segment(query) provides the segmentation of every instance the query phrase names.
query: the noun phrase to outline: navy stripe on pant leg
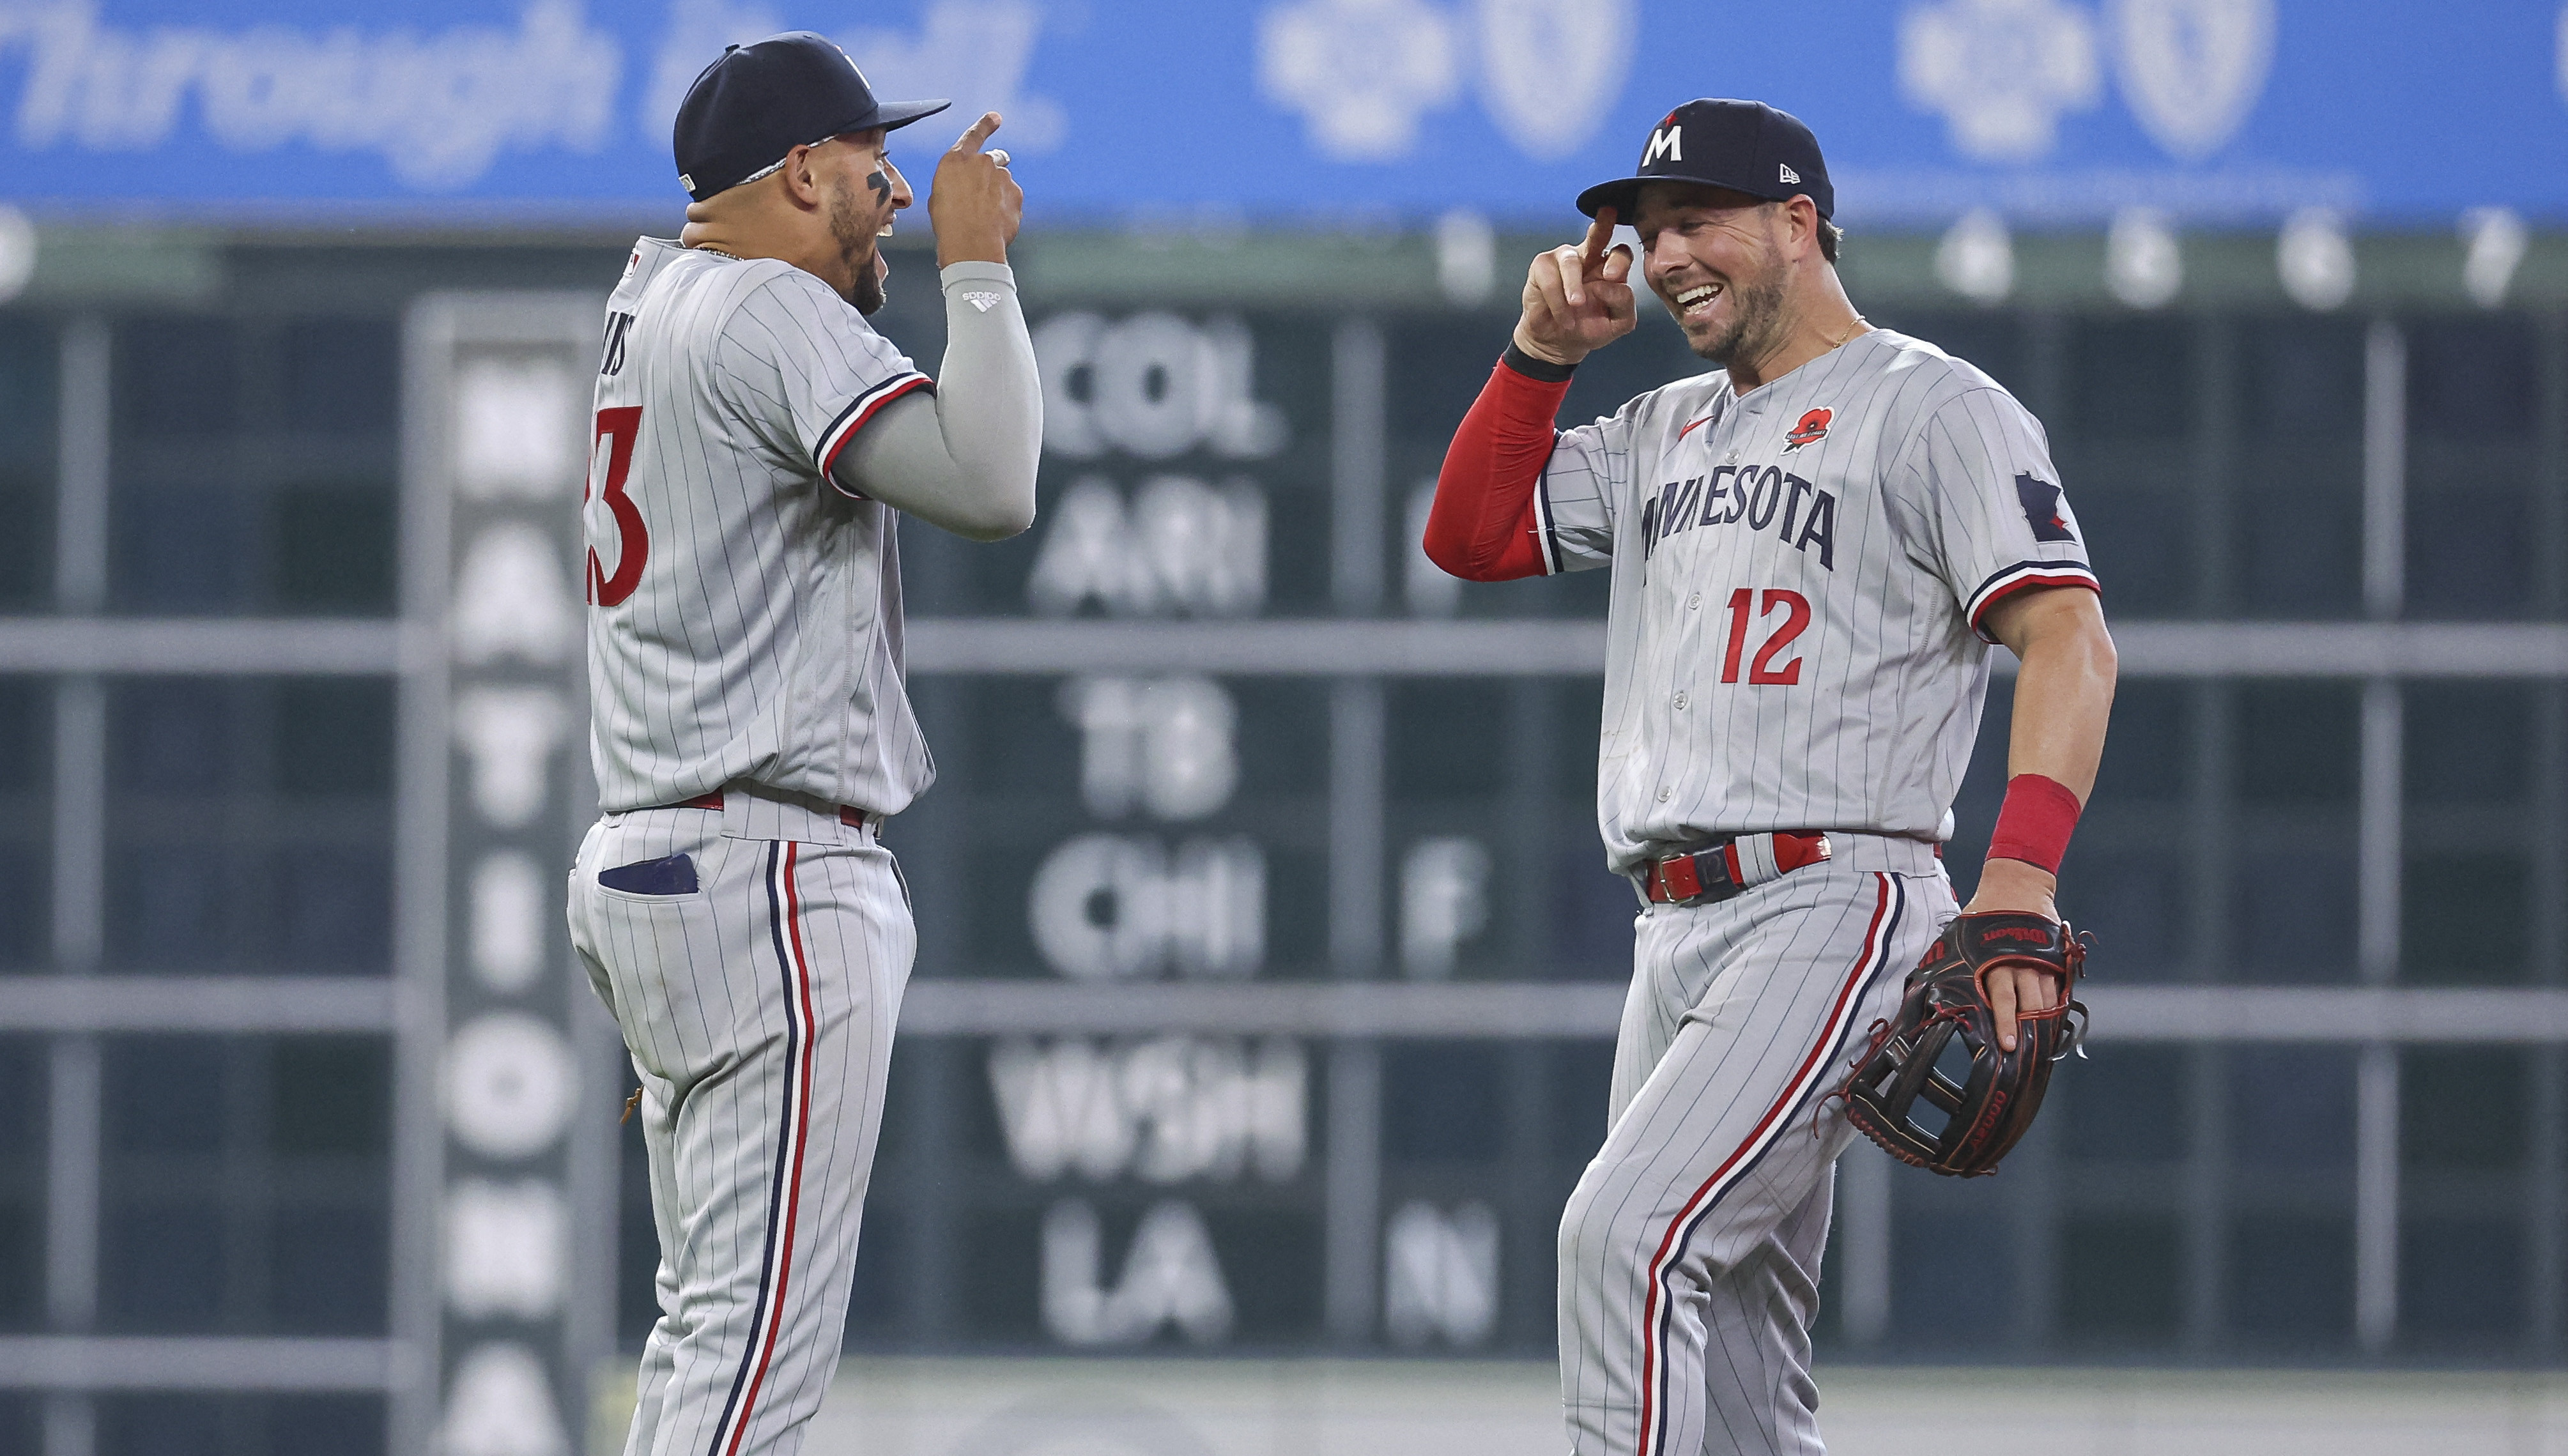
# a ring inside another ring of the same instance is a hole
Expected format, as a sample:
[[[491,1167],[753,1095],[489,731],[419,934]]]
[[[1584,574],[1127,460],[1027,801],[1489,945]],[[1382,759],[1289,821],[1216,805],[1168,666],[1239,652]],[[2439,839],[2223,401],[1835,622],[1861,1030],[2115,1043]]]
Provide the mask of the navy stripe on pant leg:
[[[750,1327],[750,1337],[707,1456],[723,1456],[747,1424],[750,1411],[744,1407],[754,1374],[760,1366],[770,1308],[781,1293],[775,1287],[784,1223],[784,1204],[798,1109],[794,1104],[801,1035],[796,1027],[795,967],[786,941],[787,910],[780,891],[780,875],[789,845],[780,840],[768,844],[766,887],[772,943],[785,986],[790,1033],[786,1038],[788,1114],[780,1122],[758,1296]]]

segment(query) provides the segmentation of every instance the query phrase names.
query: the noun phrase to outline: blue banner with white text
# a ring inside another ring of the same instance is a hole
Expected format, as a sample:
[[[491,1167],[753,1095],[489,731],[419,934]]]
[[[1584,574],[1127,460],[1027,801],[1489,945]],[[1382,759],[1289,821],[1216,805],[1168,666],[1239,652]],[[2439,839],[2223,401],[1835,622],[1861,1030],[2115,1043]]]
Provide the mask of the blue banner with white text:
[[[2554,0],[2450,0],[2426,10],[2402,0],[1832,0],[1815,6],[1698,0],[0,0],[0,199],[40,212],[270,215],[396,214],[475,224],[523,215],[650,217],[682,206],[667,137],[686,85],[728,43],[792,27],[838,40],[885,97],[953,97],[958,109],[904,136],[894,157],[921,175],[971,113],[998,109],[1037,221],[1410,222],[1454,208],[1554,222],[1580,185],[1629,171],[1654,120],[1695,95],[1758,96],[1809,121],[1826,149],[1849,224],[1932,223],[1984,205],[2030,225],[2087,223],[2139,205],[2191,223],[2259,223],[2313,205],[2371,222],[2446,226],[2467,208],[2505,206],[2536,218],[2568,215],[2568,8]]]

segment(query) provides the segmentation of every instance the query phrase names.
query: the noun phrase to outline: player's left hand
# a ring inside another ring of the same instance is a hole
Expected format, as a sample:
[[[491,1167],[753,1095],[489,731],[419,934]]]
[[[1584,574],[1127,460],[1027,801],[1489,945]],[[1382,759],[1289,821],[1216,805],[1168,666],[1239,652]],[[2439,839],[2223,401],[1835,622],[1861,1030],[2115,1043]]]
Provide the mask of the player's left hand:
[[[939,268],[961,261],[1007,262],[1007,248],[1019,230],[1024,194],[1009,168],[1007,151],[999,148],[984,150],[983,145],[1003,124],[999,113],[989,111],[976,120],[938,161],[932,180],[929,213],[936,239]]]
[[[2056,877],[2029,862],[1994,857],[1986,861],[1972,901],[1963,909],[1966,914],[1999,911],[2033,912],[2057,922]],[[1991,970],[1985,981],[2001,1046],[2011,1052],[2017,1045],[2016,1013],[2050,1010],[2065,992],[2051,975],[2020,965]]]

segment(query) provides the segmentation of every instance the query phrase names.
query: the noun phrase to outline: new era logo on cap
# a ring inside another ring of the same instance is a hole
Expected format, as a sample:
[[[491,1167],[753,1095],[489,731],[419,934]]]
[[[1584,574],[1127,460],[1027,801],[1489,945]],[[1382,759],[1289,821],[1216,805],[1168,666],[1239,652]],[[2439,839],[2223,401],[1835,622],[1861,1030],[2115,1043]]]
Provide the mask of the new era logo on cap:
[[[1787,184],[1800,182],[1800,176],[1788,163],[1778,163],[1779,181]]]

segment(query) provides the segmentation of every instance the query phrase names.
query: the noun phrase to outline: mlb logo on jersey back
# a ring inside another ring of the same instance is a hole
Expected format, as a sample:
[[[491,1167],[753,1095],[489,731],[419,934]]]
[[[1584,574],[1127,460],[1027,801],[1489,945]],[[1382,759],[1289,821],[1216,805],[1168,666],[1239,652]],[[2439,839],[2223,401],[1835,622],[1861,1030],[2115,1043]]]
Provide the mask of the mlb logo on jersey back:
[[[2037,542],[2076,542],[2078,538],[2058,484],[2040,479],[2029,473],[2018,473],[2015,477],[2016,491]]]

